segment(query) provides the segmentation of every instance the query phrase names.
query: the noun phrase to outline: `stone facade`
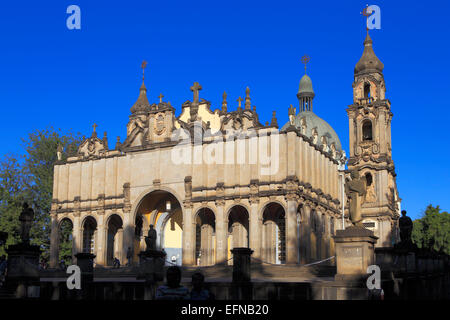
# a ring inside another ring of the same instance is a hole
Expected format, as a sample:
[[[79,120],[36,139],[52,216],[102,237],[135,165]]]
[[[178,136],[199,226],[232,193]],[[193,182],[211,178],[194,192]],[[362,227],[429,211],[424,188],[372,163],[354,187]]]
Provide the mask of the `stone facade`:
[[[175,117],[175,108],[160,95],[158,103],[149,104],[147,90],[143,81],[137,102],[132,106],[126,139],[122,144],[118,138],[114,149],[109,148],[106,133],[102,139],[98,138],[95,124],[92,136],[82,141],[77,154],[55,164],[52,211],[51,265],[56,266],[58,259],[59,228],[63,221],[70,220],[73,228],[73,254],[80,252],[94,252],[97,265],[111,265],[114,257],[126,264],[129,247],[136,263],[139,251],[145,249],[144,238],[151,224],[158,231],[158,248],[164,248],[171,263],[187,265],[210,265],[229,262],[234,247],[249,247],[254,251],[252,258],[268,263],[304,264],[334,256],[333,234],[349,224],[343,185],[347,158],[333,129],[312,112],[312,83],[306,85],[303,77],[298,96],[301,111],[297,114],[293,107],[289,108],[290,121],[279,130],[274,111],[271,123],[260,124],[255,106],[251,106],[250,89],[245,90],[245,99],[238,98],[236,111],[229,111],[226,92],[220,109],[211,110],[211,103],[199,98],[200,84],[192,85],[193,100],[183,103],[181,114]],[[355,102],[348,109],[350,121],[350,167],[372,175],[372,189],[364,204],[365,216],[376,219],[380,228],[374,232],[386,245],[396,220],[398,198],[391,156],[390,131],[390,103],[384,99],[384,82],[381,75],[355,76]],[[378,98],[363,105],[359,87],[367,80]],[[372,142],[361,142],[361,124],[370,118],[374,129]]]

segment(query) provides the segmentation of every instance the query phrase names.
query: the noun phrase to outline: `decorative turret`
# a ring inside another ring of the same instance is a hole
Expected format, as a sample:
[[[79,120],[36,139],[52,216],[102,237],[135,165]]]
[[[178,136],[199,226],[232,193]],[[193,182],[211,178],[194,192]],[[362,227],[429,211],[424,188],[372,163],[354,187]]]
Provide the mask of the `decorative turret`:
[[[360,59],[354,68],[354,72],[355,76],[358,76],[364,74],[379,73],[383,73],[384,65],[378,58],[375,54],[372,46],[373,42],[368,31],[364,43],[364,50],[362,55]]]
[[[297,97],[299,101],[300,107],[300,112],[307,111],[312,111],[312,102],[315,96],[315,94],[312,86],[312,82],[310,78],[306,73],[306,66],[310,59],[309,56],[303,56],[302,61],[305,65],[305,75],[301,78],[299,86],[299,90],[297,94]]]
[[[250,110],[251,108],[250,91],[249,87],[247,87],[246,90],[245,107],[246,110]]]
[[[145,77],[144,74],[147,63],[146,61],[143,61],[141,67],[143,70],[143,81],[140,90],[139,96],[137,100],[131,108],[131,112],[133,115],[136,114],[144,113],[148,111],[150,107],[150,104],[147,97],[147,89],[144,82]]]

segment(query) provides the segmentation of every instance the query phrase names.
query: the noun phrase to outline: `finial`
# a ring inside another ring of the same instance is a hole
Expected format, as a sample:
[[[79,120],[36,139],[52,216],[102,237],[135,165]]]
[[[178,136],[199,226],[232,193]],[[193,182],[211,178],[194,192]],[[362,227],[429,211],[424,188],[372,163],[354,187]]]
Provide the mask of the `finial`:
[[[238,104],[238,108],[241,108],[241,102],[243,101],[242,97],[239,97],[237,100]]]
[[[162,102],[162,98],[164,97],[162,93],[160,93],[159,97],[158,95],[160,102],[161,104]]]
[[[368,21],[368,19],[371,14],[371,12],[369,13],[367,9],[369,8],[369,6],[367,3],[366,6],[361,13],[362,15],[366,17],[366,28],[367,34],[369,34]]]
[[[96,128],[99,126],[95,123],[93,125],[93,131],[92,136],[95,137],[97,136],[96,132]]]
[[[227,112],[227,100],[226,102],[227,95],[225,91],[224,91],[223,95],[222,108],[222,112],[225,113]]]
[[[141,65],[141,67],[143,71],[143,81],[145,78],[145,69],[147,65],[147,62],[144,60]]]
[[[305,75],[306,73],[307,65],[310,60],[310,57],[307,55],[305,55],[301,58],[301,62],[306,66],[304,66],[305,70]]]
[[[194,82],[193,86],[189,89],[194,92],[192,93],[194,94],[193,101],[194,104],[198,104],[199,102],[199,90],[203,90],[202,89],[201,85],[197,82]]]
[[[251,108],[250,94],[250,90],[248,86],[246,89],[245,107],[246,110],[250,110]]]
[[[117,136],[117,139],[115,149],[118,150],[119,150],[119,149],[121,145],[120,140],[120,136]]]
[[[107,137],[107,133],[105,130],[103,138],[103,140],[104,147],[107,151],[108,149],[108,142]]]
[[[276,111],[273,111],[271,122],[271,126],[278,127],[278,125],[276,117]]]

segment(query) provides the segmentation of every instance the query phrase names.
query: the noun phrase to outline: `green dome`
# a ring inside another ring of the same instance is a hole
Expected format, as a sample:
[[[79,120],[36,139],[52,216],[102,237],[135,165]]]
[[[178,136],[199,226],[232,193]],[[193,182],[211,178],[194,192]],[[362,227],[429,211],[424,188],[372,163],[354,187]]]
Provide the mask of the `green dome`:
[[[338,151],[342,151],[341,144],[338,136],[332,127],[324,120],[311,111],[304,111],[297,114],[294,121],[294,126],[299,129],[303,128],[302,127],[302,120],[303,118],[306,125],[306,136],[312,138],[312,130],[315,129],[317,130],[318,138],[317,145],[321,144],[320,140],[322,136],[326,136],[328,147],[333,143]],[[283,131],[287,129],[291,125],[288,121],[280,130]]]
[[[305,74],[301,79],[300,81],[298,94],[313,94],[314,96],[314,91],[312,86],[312,82],[309,76]]]

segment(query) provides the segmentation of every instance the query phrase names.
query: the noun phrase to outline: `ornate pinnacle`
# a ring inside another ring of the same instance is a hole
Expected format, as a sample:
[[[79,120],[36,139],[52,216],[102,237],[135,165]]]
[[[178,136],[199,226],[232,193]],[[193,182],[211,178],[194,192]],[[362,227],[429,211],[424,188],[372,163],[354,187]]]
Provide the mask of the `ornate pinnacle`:
[[[224,90],[223,97],[222,108],[222,112],[225,113],[227,112],[227,100],[226,102],[227,95],[225,91]]]
[[[103,138],[103,140],[104,147],[107,151],[108,149],[108,144],[107,133],[105,130]]]
[[[117,139],[115,149],[118,150],[120,149],[121,144],[120,140],[120,136],[117,136]]]
[[[237,100],[238,104],[238,109],[241,109],[241,103],[243,99],[241,98],[243,97],[239,97]]]
[[[251,108],[250,94],[250,90],[248,86],[246,89],[245,107],[246,110],[250,110]]]
[[[293,107],[291,103],[290,106],[288,110],[288,115],[291,116],[291,115],[294,116],[296,115],[296,108]]]
[[[95,122],[93,125],[93,130],[92,137],[97,137],[96,129],[98,126]]]
[[[278,127],[278,125],[276,117],[276,111],[273,111],[271,122],[271,126],[279,128]]]

